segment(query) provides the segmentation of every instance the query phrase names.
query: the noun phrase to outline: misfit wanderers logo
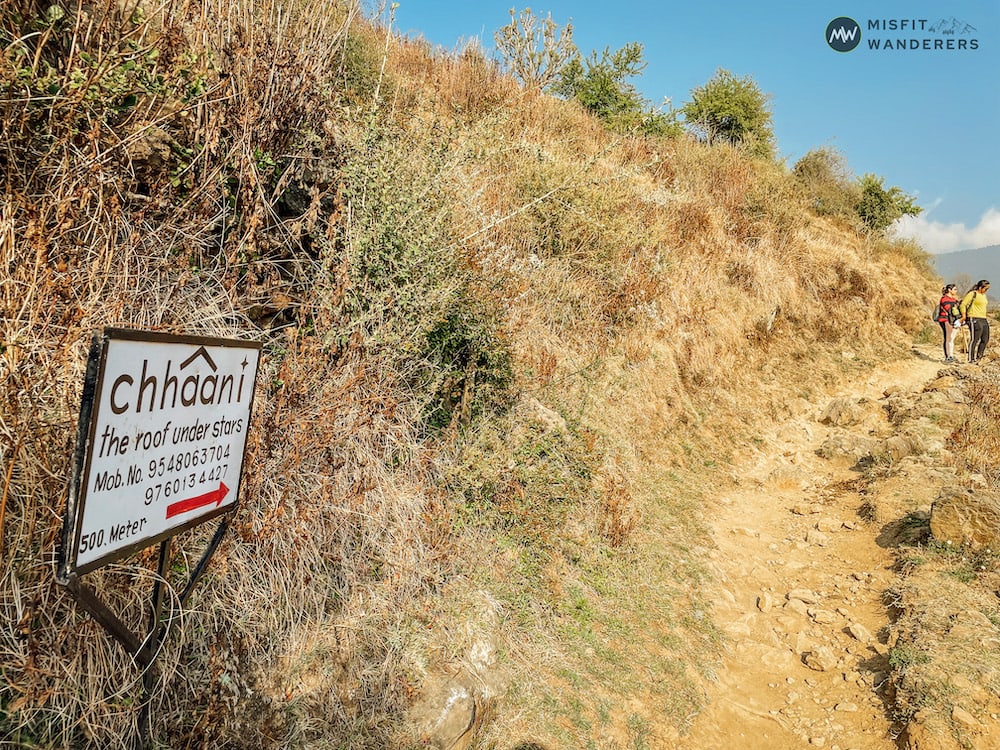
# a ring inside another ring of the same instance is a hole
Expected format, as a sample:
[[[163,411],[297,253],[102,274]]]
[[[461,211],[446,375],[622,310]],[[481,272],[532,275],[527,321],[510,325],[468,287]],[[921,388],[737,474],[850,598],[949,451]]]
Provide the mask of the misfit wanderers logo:
[[[976,26],[951,16],[933,21],[929,19],[868,19],[865,27],[868,50],[916,50],[967,51],[979,49],[980,44],[975,35]],[[838,17],[829,23],[826,30],[826,41],[831,48],[839,52],[850,52],[859,46],[862,40],[861,24],[848,17]]]
[[[853,50],[861,43],[861,29],[858,23],[849,17],[839,17],[829,23],[826,30],[826,39],[829,46],[839,52],[848,52]]]

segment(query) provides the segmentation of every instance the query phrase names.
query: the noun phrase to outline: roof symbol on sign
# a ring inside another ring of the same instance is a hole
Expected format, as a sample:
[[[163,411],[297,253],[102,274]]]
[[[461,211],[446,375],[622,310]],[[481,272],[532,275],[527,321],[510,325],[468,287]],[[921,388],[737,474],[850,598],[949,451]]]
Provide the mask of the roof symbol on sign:
[[[184,369],[194,361],[197,357],[201,356],[207,361],[213,372],[217,370],[217,366],[209,354],[204,346],[199,346],[199,348],[189,357],[180,364],[180,369]]]

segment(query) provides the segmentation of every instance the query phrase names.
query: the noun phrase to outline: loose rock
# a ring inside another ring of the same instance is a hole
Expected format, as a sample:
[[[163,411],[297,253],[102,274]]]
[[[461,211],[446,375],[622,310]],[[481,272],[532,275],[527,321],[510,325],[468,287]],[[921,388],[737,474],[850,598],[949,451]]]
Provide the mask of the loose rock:
[[[848,627],[848,632],[857,640],[863,643],[867,643],[871,641],[873,637],[870,631],[863,625],[853,621]]]
[[[806,604],[814,604],[819,603],[820,598],[816,593],[806,589],[795,589],[786,593],[786,597],[789,601],[796,600],[800,601]]]
[[[969,712],[958,706],[954,706],[951,715],[952,721],[958,725],[968,730],[976,730],[981,728],[980,723]]]
[[[808,610],[808,614],[813,621],[819,624],[828,624],[834,622],[836,619],[836,615],[832,612],[828,610],[811,608]]]
[[[834,670],[838,665],[838,661],[832,650],[827,647],[819,647],[814,650],[805,654],[804,659],[806,666],[816,671],[825,672]]]

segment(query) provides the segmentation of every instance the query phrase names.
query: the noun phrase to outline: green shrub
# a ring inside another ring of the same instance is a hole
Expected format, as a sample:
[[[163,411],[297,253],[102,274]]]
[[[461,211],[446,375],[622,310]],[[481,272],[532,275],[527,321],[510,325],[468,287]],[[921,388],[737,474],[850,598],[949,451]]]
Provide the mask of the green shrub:
[[[325,334],[341,350],[361,348],[380,360],[410,391],[428,431],[446,427],[457,417],[464,423],[490,409],[503,409],[509,401],[514,379],[508,345],[501,332],[500,313],[480,287],[473,284],[473,270],[449,234],[450,198],[441,187],[440,173],[450,166],[450,157],[442,150],[412,143],[390,128],[370,131],[360,150],[346,153],[340,197],[346,207],[341,221],[330,228],[332,239],[325,233],[316,237],[328,276],[325,294],[334,315],[334,329]]]
[[[430,383],[436,397],[429,405],[424,421],[433,430],[450,425],[456,417],[464,424],[486,412],[503,410],[511,401],[514,377],[509,347],[498,328],[498,318],[469,299],[470,293],[466,291],[463,308],[451,311],[431,329],[427,336],[425,380]]]
[[[743,146],[753,155],[769,159],[774,157],[776,147],[768,95],[764,94],[750,76],[739,77],[720,67],[709,81],[691,91],[691,100],[680,109],[688,126],[701,133],[709,143],[720,142]]]
[[[571,507],[584,503],[592,496],[591,473],[597,458],[581,434],[573,427],[553,428],[525,421],[512,412],[499,420],[475,430],[460,444],[453,468],[447,474],[445,480],[448,491],[461,502],[457,516],[461,524],[479,527],[511,539],[515,544],[534,549],[543,557],[547,557],[566,514]]]

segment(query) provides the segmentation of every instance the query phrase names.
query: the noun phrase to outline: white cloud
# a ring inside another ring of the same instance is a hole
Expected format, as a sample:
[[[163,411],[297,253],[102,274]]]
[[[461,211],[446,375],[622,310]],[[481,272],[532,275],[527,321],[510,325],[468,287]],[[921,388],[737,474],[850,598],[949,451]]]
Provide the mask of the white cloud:
[[[930,220],[925,213],[918,216],[904,216],[891,227],[894,237],[914,239],[926,251],[934,254],[984,247],[992,245],[1000,245],[1000,210],[991,207],[981,217],[977,226],[969,227],[961,223],[946,223]]]

